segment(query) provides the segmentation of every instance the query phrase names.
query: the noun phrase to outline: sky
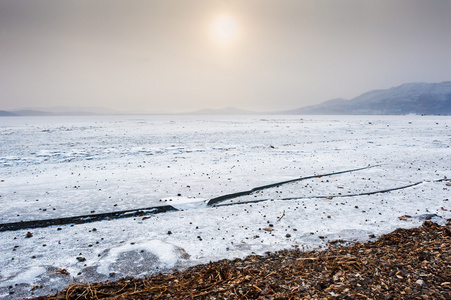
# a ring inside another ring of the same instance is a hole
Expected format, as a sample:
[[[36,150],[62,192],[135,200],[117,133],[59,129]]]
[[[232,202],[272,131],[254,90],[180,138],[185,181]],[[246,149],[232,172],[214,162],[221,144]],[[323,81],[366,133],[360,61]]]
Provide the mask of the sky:
[[[110,0],[0,0],[0,110],[10,110],[33,107],[45,108],[66,106],[71,107],[101,107],[123,112],[184,112],[208,108],[234,107],[259,111],[286,110],[319,103],[335,98],[352,98],[370,90],[388,88],[409,82],[439,82],[451,80],[451,1],[445,0],[225,0],[132,0],[128,1]]]

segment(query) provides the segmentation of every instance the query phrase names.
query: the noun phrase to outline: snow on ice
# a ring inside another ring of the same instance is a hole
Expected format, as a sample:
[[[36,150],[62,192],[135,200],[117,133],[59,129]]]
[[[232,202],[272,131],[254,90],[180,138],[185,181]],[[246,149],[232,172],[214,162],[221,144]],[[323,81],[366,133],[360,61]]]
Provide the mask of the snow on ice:
[[[86,282],[117,279],[126,276],[146,276],[220,259],[229,259],[294,247],[306,250],[325,248],[332,240],[365,241],[400,227],[418,227],[426,218],[440,223],[451,217],[450,208],[451,146],[450,116],[248,116],[244,117],[196,116],[128,116],[0,118],[0,224],[94,214],[172,204],[179,211],[99,222],[0,232],[0,299],[12,299],[52,293],[75,281]],[[207,207],[206,202],[213,198],[287,180],[367,167],[361,170],[329,176],[319,176],[258,191]]]

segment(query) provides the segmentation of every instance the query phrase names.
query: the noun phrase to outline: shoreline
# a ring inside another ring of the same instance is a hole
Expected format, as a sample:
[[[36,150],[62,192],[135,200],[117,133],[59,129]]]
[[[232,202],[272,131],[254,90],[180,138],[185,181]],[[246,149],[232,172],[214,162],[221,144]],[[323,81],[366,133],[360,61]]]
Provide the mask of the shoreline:
[[[39,300],[74,299],[243,299],[316,299],[320,298],[355,299],[451,299],[451,220],[447,220],[446,225],[440,225],[426,220],[419,228],[405,229],[397,229],[390,233],[380,236],[378,240],[344,247],[330,244],[329,249],[304,252],[297,250],[282,250],[263,256],[253,255],[242,259],[222,260],[192,267],[171,273],[159,274],[144,279],[122,278],[117,281],[72,285],[56,294],[34,298]]]

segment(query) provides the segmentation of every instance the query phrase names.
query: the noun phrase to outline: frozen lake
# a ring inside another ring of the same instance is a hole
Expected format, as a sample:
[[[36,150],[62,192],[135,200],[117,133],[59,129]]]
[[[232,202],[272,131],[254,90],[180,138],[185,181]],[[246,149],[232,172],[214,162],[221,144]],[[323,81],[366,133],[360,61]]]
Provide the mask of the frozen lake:
[[[403,116],[161,116],[31,117],[0,118],[0,224],[93,214],[170,204],[186,210],[155,215],[83,224],[0,232],[0,298],[6,299],[51,293],[76,281],[110,280],[129,275],[140,276],[225,258],[243,257],[253,253],[262,254],[284,248],[298,247],[307,250],[325,247],[333,240],[365,241],[398,228],[419,226],[427,217],[440,223],[451,217],[450,209],[451,181],[442,179],[451,178],[451,116]],[[299,181],[260,191],[220,204],[264,200],[263,202],[213,207],[206,207],[203,201],[226,194],[249,190],[255,187],[298,178],[358,169],[362,170]],[[25,238],[29,230],[33,237]]]

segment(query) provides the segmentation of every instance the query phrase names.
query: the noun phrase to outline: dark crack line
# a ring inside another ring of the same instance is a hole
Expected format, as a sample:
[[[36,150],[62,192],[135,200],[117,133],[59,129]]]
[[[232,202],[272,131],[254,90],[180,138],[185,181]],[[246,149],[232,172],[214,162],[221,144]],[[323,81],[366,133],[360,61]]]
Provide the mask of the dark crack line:
[[[251,194],[252,193],[263,190],[276,187],[290,183],[316,178],[318,178],[336,175],[347,173],[354,172],[371,168],[379,166],[380,165],[370,166],[370,165],[366,167],[348,170],[343,171],[324,174],[319,175],[315,175],[304,177],[289,180],[275,183],[262,186],[256,187],[250,190],[233,193],[224,195],[214,198],[210,199],[207,203],[208,206],[214,206],[219,203],[223,202],[227,200],[232,199]]]
[[[399,187],[391,188],[392,189],[381,190],[369,192],[355,194],[341,195],[316,196],[295,197],[283,198],[279,198],[277,199],[271,198],[254,200],[239,202],[223,204],[219,205],[215,205],[215,207],[229,206],[234,205],[246,204],[250,204],[274,200],[274,201],[278,200],[287,201],[291,200],[312,199],[329,199],[347,197],[353,197],[369,195],[385,193],[398,190],[405,189],[421,184],[423,181]]]
[[[353,197],[369,195],[385,193],[398,190],[405,189],[421,184],[423,181],[419,182],[399,187],[392,188],[383,190],[354,194],[346,195],[337,195],[325,196],[305,197],[306,198],[332,198],[349,197]],[[291,200],[300,199],[302,198],[283,198],[280,200]]]
[[[170,205],[166,205],[164,206],[160,206],[145,208],[104,213],[69,217],[58,218],[42,220],[25,221],[0,224],[0,232],[5,231],[11,231],[38,228],[42,228],[59,225],[81,224],[107,220],[156,214],[180,210]],[[207,206],[215,206],[214,204],[262,190],[280,186],[286,184],[309,179],[337,175],[345,173],[353,172],[375,167],[374,165],[361,168],[348,170],[337,172],[298,178],[262,186],[257,187],[250,190],[221,196],[211,199],[207,202]]]
[[[114,219],[133,217],[163,213],[171,211],[177,211],[179,210],[170,205],[162,206],[153,207],[122,211],[86,215],[42,220],[26,221],[10,223],[0,224],[0,232],[5,231],[11,231],[38,228],[42,228],[59,225],[81,224]]]

